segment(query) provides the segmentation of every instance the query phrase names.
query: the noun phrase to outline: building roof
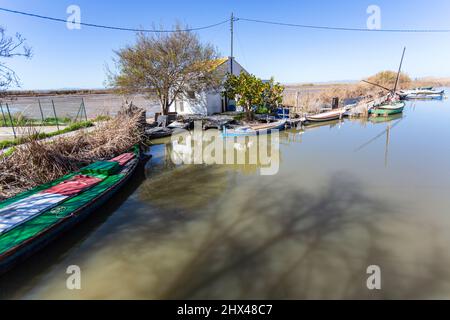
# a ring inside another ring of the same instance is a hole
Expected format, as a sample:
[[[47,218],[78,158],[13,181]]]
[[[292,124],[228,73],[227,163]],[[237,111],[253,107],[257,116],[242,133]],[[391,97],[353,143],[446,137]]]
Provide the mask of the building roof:
[[[218,68],[220,66],[228,61],[229,59],[228,57],[224,57],[222,58],[221,58],[211,61],[212,66],[211,67],[213,70]]]

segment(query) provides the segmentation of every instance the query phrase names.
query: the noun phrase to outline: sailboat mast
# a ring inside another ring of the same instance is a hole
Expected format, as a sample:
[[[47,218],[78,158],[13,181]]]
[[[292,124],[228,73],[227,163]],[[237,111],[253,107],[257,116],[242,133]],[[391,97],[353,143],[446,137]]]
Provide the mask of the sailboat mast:
[[[398,71],[396,80],[393,92],[394,92],[394,94],[396,93],[399,80],[402,66],[403,61],[406,48],[407,47],[404,47],[400,63]]]

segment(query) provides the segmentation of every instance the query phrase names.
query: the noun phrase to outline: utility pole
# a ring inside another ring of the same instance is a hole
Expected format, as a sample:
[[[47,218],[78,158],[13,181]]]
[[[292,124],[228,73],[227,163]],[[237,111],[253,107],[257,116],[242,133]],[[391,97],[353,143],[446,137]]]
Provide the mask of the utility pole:
[[[231,43],[231,47],[230,64],[230,73],[233,74],[233,70],[234,48],[234,15],[235,14],[231,13],[230,27]]]
[[[230,74],[233,74],[233,63],[234,57],[233,59],[234,51],[234,25],[235,17],[234,19],[234,14],[232,11],[231,15],[230,24],[230,45],[231,43],[230,50],[230,58],[229,56],[230,62]],[[228,98],[225,98],[225,110],[223,111],[228,111],[230,102]]]

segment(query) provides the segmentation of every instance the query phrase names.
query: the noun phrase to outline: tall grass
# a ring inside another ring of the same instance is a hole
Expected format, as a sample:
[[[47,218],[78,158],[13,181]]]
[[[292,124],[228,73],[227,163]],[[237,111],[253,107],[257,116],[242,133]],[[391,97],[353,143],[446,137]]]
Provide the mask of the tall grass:
[[[128,150],[134,145],[144,141],[144,132],[142,128],[142,113],[135,112],[131,113],[123,113],[112,120],[101,124],[94,130],[90,132],[82,131],[70,136],[56,138],[48,143],[32,137],[23,145],[19,147],[10,155],[0,160],[0,198],[6,198],[39,185],[53,180],[71,172],[75,171],[88,164],[100,160],[109,159]]]
[[[359,83],[332,85],[327,85],[322,88],[311,90],[302,86],[297,87],[299,93],[298,102],[296,100],[296,95],[295,91],[286,91],[284,94],[283,104],[290,106],[298,106],[301,111],[310,113],[315,112],[324,107],[330,107],[333,97],[339,98],[341,107],[346,99],[370,100],[380,98],[388,93],[388,91],[366,83],[361,82]],[[383,71],[366,79],[369,81],[378,84],[387,88],[393,89],[396,81],[397,73],[393,71]],[[415,81],[411,80],[409,76],[402,73],[400,79],[397,89],[405,89],[422,86],[440,86],[446,83],[443,81],[423,81],[425,80]]]
[[[35,125],[56,126],[57,124],[62,125],[66,125],[71,123],[73,121],[67,117],[61,117],[55,118],[53,117],[45,118],[43,122],[41,119],[37,119],[29,118],[20,113],[16,113],[11,115],[11,119],[9,119],[9,116],[5,116],[4,120],[2,116],[0,119],[0,126],[5,127],[11,127],[11,120],[15,127],[22,127],[31,125]]]

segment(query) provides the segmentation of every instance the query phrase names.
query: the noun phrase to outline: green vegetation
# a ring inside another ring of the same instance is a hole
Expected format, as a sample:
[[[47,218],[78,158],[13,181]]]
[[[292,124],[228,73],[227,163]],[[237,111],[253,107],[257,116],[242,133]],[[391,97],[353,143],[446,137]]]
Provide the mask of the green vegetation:
[[[256,114],[267,114],[271,112],[271,110],[265,106],[258,106],[255,111]]]
[[[34,126],[42,125],[47,126],[56,126],[57,122],[60,125],[66,125],[71,123],[71,119],[67,117],[62,118],[58,117],[58,118],[51,117],[44,119],[44,121],[36,119],[32,119],[27,117],[20,113],[12,114],[12,122],[15,127]],[[5,127],[11,127],[11,122],[8,116],[5,116],[6,119],[0,118],[0,126]]]
[[[25,143],[31,139],[38,140],[44,139],[56,136],[62,134],[81,129],[93,126],[93,122],[89,121],[83,121],[85,122],[80,122],[72,124],[64,129],[57,131],[49,133],[45,133],[43,132],[30,135],[31,136],[20,137],[13,140],[8,140],[0,141],[0,150],[3,149],[19,145]]]
[[[243,107],[246,113],[247,120],[253,120],[253,113],[255,108],[261,112],[264,109],[270,112],[282,102],[284,87],[278,83],[275,83],[273,77],[269,81],[265,82],[253,75],[243,72],[238,76],[231,74],[228,75],[224,85],[224,95],[229,99],[236,100],[237,104]]]
[[[99,115],[97,116],[91,121],[95,122],[108,121],[112,119],[110,116],[106,115]]]
[[[16,147],[12,147],[10,148],[6,151],[0,154],[0,159],[7,157],[14,153],[14,152],[16,149]]]

